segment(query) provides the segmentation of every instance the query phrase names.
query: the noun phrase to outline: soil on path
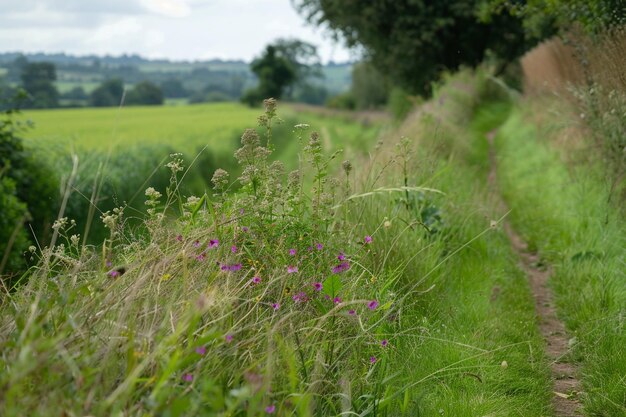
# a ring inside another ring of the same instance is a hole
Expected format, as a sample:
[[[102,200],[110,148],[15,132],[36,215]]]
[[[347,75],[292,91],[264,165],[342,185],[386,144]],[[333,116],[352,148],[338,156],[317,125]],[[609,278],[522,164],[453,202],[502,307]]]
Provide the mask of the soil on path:
[[[528,245],[513,228],[510,223],[505,221],[504,229],[510,240],[512,247],[520,259],[521,266],[528,278],[535,303],[535,307],[540,331],[545,341],[545,352],[550,362],[551,373],[554,384],[552,402],[556,417],[575,417],[582,416],[582,411],[578,398],[581,388],[581,383],[577,377],[578,371],[576,364],[570,360],[569,349],[569,339],[563,322],[557,317],[553,293],[548,285],[550,270],[549,266],[545,265],[537,254],[528,250]],[[497,189],[497,167],[493,143],[496,133],[495,129],[486,135],[489,146],[490,172],[488,178],[489,187],[504,209],[506,206]]]

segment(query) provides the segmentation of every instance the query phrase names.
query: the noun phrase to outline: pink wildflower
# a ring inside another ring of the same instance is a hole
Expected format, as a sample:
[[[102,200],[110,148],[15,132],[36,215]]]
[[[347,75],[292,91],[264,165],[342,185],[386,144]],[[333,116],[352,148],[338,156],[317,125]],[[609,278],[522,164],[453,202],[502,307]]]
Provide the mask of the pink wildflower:
[[[333,303],[335,304],[339,304],[343,301],[342,300],[340,297],[336,297],[333,299]]]
[[[209,248],[215,248],[219,246],[219,240],[217,239],[211,239],[209,242]]]
[[[348,311],[348,314],[354,316],[356,315],[356,311],[353,309],[352,309]]]
[[[287,271],[289,274],[293,273],[297,273],[298,271],[298,267],[296,266],[291,266],[291,265],[287,267]]]
[[[193,375],[189,373],[187,373],[183,375],[182,379],[186,382],[192,382],[193,380]]]
[[[257,276],[256,276],[254,277],[253,277],[251,281],[253,285],[254,284],[259,284],[261,281],[261,277]]]
[[[228,343],[232,342],[233,340],[233,336],[231,334],[227,334],[225,337],[225,341]]]
[[[293,248],[289,250],[290,257],[291,256],[295,256],[296,254],[296,249],[293,249]]]
[[[317,243],[316,246],[317,250],[321,250],[323,249],[323,245],[321,243]]]
[[[267,406],[265,409],[266,413],[271,414],[273,414],[275,412],[276,408],[276,406],[272,404],[272,405]]]
[[[388,341],[387,339],[383,339],[381,342],[381,346],[384,347],[386,347],[388,345]]]
[[[366,236],[365,236],[364,240],[365,244],[367,244],[371,243],[373,239],[372,238],[372,237],[368,235]]]
[[[193,247],[197,248],[200,247],[200,241],[198,240],[196,240],[192,243]]]
[[[379,304],[377,300],[371,300],[367,305],[369,309],[373,311],[374,310],[379,306]]]
[[[375,364],[377,360],[378,359],[374,356],[371,356],[370,358],[370,362],[371,364]]]
[[[349,262],[345,261],[344,261],[332,268],[332,272],[335,274],[338,274],[342,272],[346,271],[350,269],[350,265]]]
[[[234,246],[231,246],[231,251],[232,253],[236,253],[238,249],[236,245],[232,245]]]
[[[180,242],[182,242],[183,238],[183,236],[179,234],[179,235],[176,236],[176,240]]]
[[[312,284],[316,292],[317,291],[321,291],[323,288],[323,284],[320,282],[315,282]]]
[[[272,306],[273,310],[276,311],[280,309],[280,303],[273,303]]]
[[[205,355],[206,353],[206,347],[204,346],[200,346],[195,349],[196,353],[200,355]]]

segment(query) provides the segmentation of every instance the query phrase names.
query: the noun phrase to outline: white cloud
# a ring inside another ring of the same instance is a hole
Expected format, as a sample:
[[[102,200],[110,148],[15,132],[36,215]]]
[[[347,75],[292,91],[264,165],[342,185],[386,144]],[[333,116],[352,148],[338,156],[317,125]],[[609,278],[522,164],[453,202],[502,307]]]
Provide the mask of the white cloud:
[[[51,52],[63,52],[77,54],[112,54],[135,53],[154,58],[183,59],[187,60],[217,58],[250,60],[259,54],[268,43],[278,38],[298,38],[317,45],[323,60],[345,60],[350,58],[350,53],[340,45],[336,45],[318,29],[310,26],[292,8],[289,0],[22,0],[18,3],[13,0],[0,0],[0,51]]]
[[[142,5],[152,12],[168,17],[177,18],[182,18],[188,16],[191,12],[191,6],[184,0],[141,0]]]

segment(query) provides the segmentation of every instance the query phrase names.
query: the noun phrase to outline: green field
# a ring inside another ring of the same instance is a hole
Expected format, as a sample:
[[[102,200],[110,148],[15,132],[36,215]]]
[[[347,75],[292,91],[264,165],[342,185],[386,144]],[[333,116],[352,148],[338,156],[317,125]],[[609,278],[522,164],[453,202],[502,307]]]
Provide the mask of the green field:
[[[34,147],[53,145],[57,149],[82,151],[89,150],[109,151],[132,145],[168,145],[183,153],[207,145],[214,151],[228,151],[233,149],[236,140],[245,128],[253,127],[260,110],[233,103],[213,103],[185,106],[143,107],[120,108],[49,110],[34,110],[23,113],[23,119],[32,121],[35,127],[24,135],[28,145]],[[306,122],[314,129],[320,131],[326,142],[336,148],[340,142],[348,146],[364,147],[376,137],[377,130],[344,118],[319,116],[311,113],[297,114],[288,108],[281,108],[280,115],[284,121],[281,128],[290,131],[293,125]],[[277,149],[280,153],[286,149]]]

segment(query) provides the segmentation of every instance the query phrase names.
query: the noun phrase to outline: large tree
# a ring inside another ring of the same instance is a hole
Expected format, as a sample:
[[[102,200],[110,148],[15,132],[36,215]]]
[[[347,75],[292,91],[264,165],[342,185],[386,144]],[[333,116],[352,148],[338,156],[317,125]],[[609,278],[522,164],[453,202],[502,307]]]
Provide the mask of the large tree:
[[[517,57],[533,44],[533,40],[526,37],[520,17],[514,16],[506,11],[487,15],[485,19],[480,19],[480,9],[486,6],[483,0],[292,0],[296,7],[310,22],[330,28],[338,38],[344,39],[349,46],[361,45],[374,65],[395,82],[410,91],[422,93],[428,92],[432,81],[436,79],[442,70],[453,70],[462,65],[474,66],[482,61],[490,50],[505,61]]]
[[[299,83],[304,84],[308,78],[321,75],[319,57],[315,46],[295,39],[280,39],[266,47],[262,55],[251,63],[250,69],[257,77],[259,81],[257,88],[247,91],[241,99],[252,105],[260,102],[265,98],[280,98],[291,93],[294,86]]]
[[[45,108],[58,107],[59,94],[54,84],[56,80],[56,68],[54,64],[47,62],[40,62],[36,63],[27,63],[23,65],[21,75],[22,87],[27,91],[30,99],[25,103],[26,107],[41,108]]]

